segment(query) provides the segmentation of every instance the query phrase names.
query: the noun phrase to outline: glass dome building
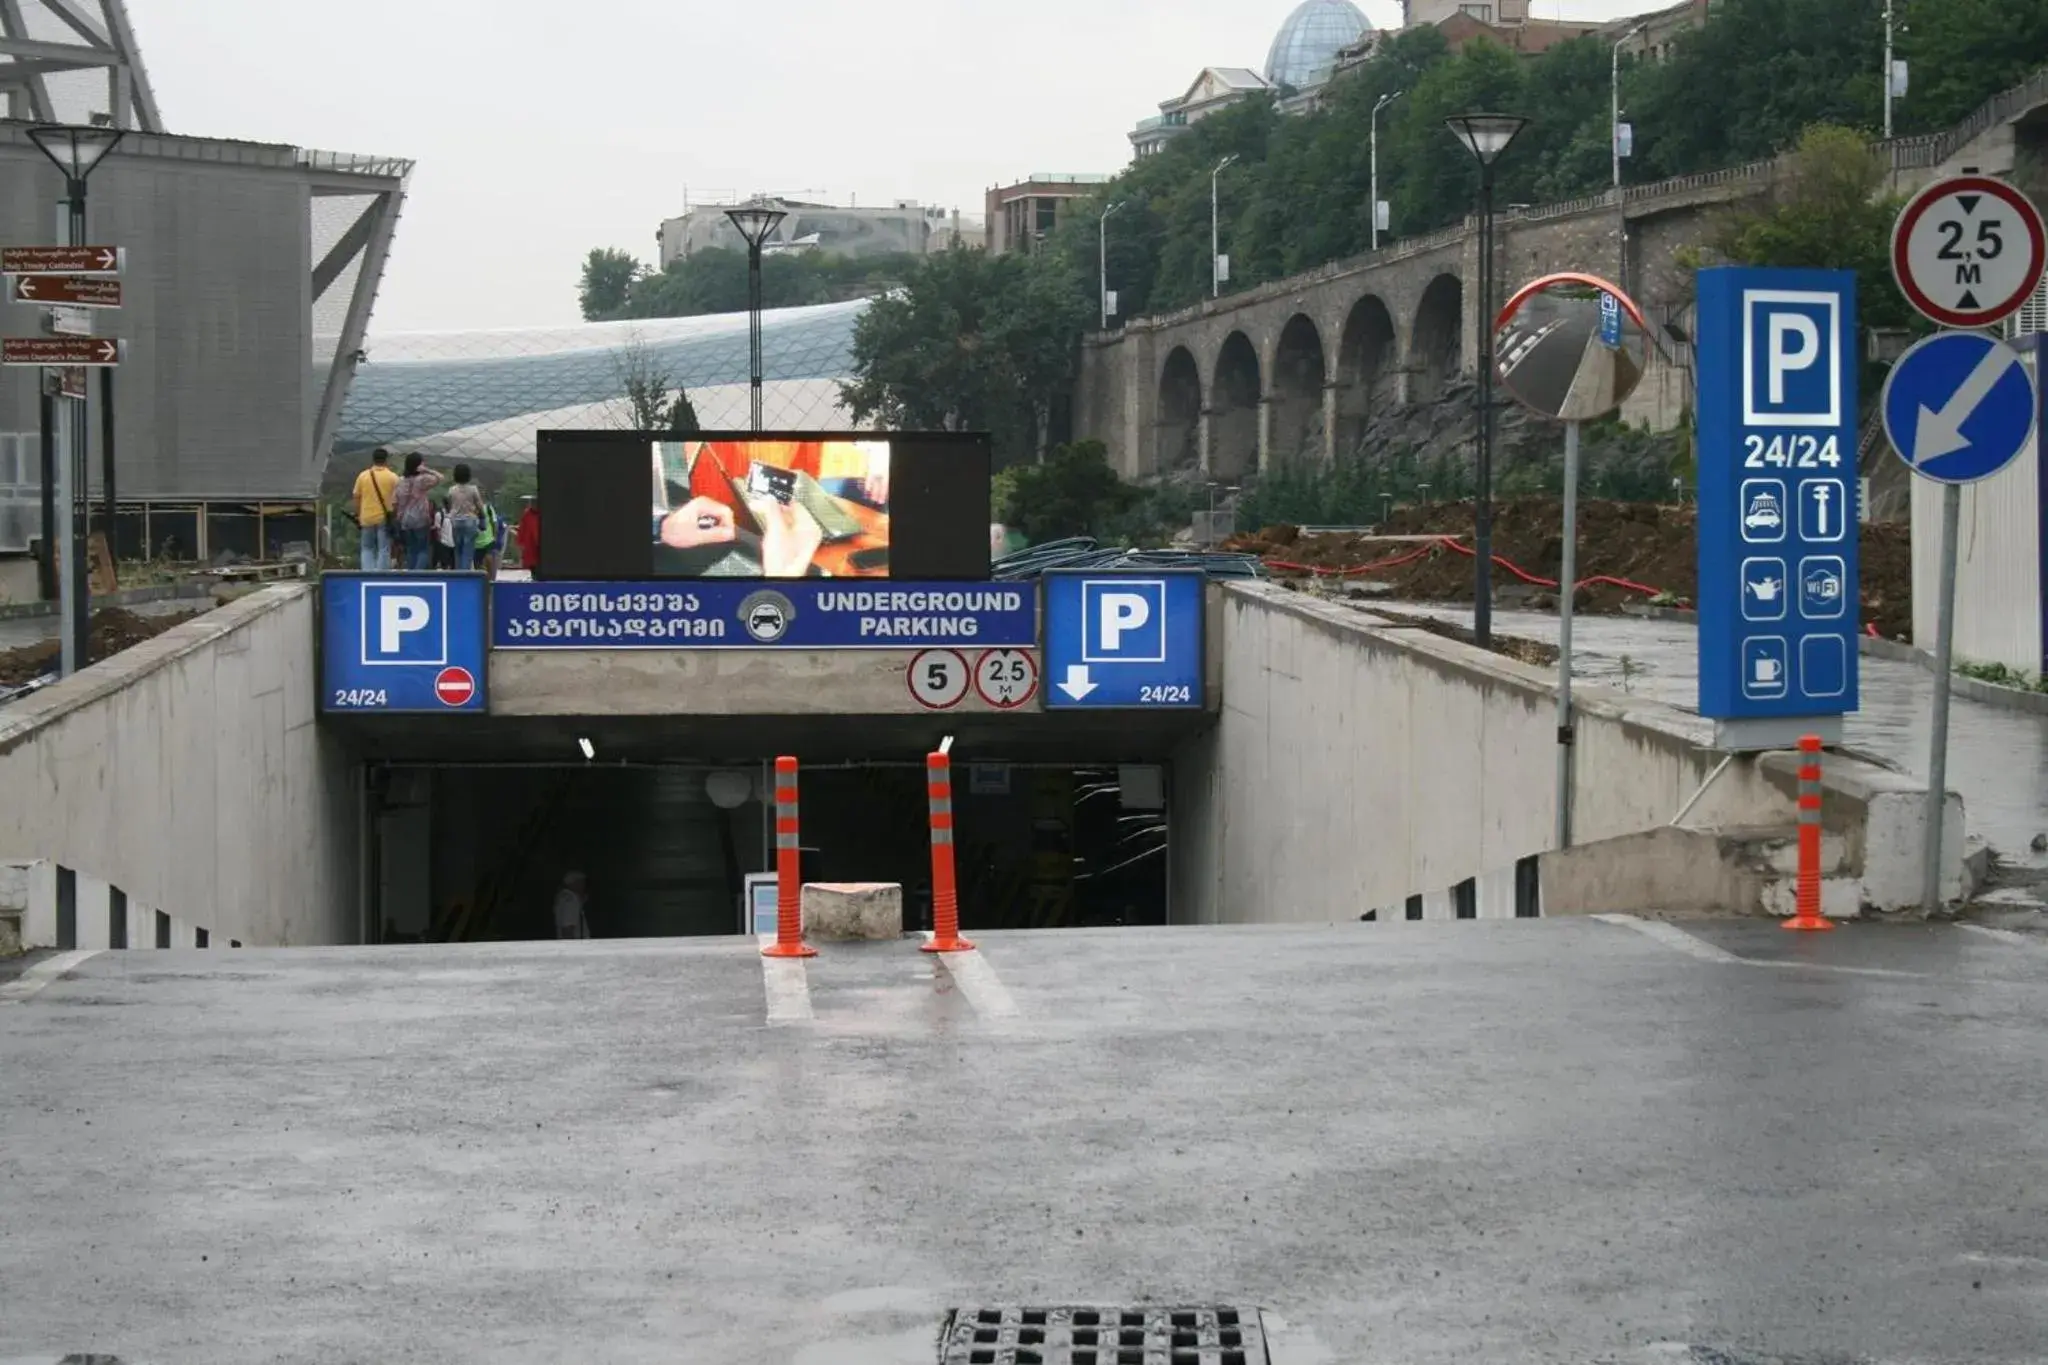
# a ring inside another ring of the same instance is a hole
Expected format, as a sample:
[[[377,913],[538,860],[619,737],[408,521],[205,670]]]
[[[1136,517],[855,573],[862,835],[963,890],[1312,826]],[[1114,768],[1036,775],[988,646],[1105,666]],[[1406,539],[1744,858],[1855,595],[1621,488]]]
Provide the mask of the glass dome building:
[[[1372,30],[1363,13],[1349,0],[1304,0],[1286,18],[1270,47],[1264,74],[1273,85],[1305,91],[1320,86],[1329,79],[1339,50],[1358,42]]]
[[[344,410],[333,453],[339,458],[382,444],[445,461],[464,458],[525,464],[533,460],[537,430],[630,427],[627,377],[660,378],[686,391],[702,426],[710,431],[746,429],[749,403],[748,318],[741,313],[528,329],[371,335]],[[763,312],[764,424],[771,430],[839,429],[850,424],[839,395],[840,381],[852,378],[852,330],[869,301],[857,301]]]

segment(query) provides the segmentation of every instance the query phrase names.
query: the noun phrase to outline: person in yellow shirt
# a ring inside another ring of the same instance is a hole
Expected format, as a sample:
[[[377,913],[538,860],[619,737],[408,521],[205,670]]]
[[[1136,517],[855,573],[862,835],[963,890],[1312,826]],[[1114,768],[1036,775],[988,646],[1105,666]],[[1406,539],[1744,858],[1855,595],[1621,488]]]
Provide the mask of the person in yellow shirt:
[[[366,571],[389,571],[391,567],[392,527],[391,512],[398,476],[389,466],[389,451],[380,447],[373,452],[370,465],[357,476],[351,495],[351,511],[360,531],[360,568]]]

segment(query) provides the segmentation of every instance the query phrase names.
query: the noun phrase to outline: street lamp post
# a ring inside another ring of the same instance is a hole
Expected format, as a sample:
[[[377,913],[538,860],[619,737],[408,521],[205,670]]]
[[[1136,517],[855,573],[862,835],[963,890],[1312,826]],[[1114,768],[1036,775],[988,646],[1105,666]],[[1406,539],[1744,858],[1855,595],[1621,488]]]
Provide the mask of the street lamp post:
[[[1618,193],[1622,184],[1621,109],[1619,80],[1620,72],[1619,61],[1622,48],[1644,31],[1645,25],[1639,23],[1612,45],[1611,98],[1611,121],[1612,185]]]
[[[1382,110],[1401,97],[1403,91],[1380,96],[1373,109],[1370,124],[1370,139],[1371,155],[1370,186],[1371,248],[1376,251],[1379,247],[1380,213],[1377,137],[1378,119]]]
[[[1104,208],[1099,220],[1098,279],[1101,313],[1101,330],[1109,330],[1111,312],[1107,282],[1106,227],[1108,218],[1122,206],[1122,201],[1111,203]]]
[[[1219,161],[1212,172],[1211,183],[1211,221],[1212,233],[1211,254],[1212,276],[1212,298],[1219,297],[1222,280],[1220,242],[1218,180],[1222,171],[1239,159],[1237,154],[1230,154]]]
[[[762,273],[763,244],[786,216],[785,212],[756,204],[727,209],[727,217],[746,242],[748,253],[749,279],[749,326],[750,430],[758,433],[763,428]]]
[[[84,401],[58,398],[43,405],[44,414],[61,414],[61,456],[56,460],[58,489],[53,492],[46,477],[43,492],[46,530],[54,529],[54,498],[64,506],[70,519],[59,586],[61,632],[61,671],[66,677],[87,665],[90,600],[86,546],[89,520],[86,411]],[[29,129],[28,136],[65,178],[68,246],[86,245],[87,182],[91,174],[125,135],[123,129],[50,125]],[[105,413],[104,478],[110,549],[114,533],[113,381],[111,369],[103,373],[101,392]],[[46,541],[46,556],[55,546]]]
[[[1477,413],[1474,636],[1481,648],[1490,648],[1491,632],[1493,381],[1494,242],[1493,207],[1494,164],[1528,121],[1518,115],[1476,114],[1451,117],[1445,121],[1480,165],[1479,220],[1479,299],[1476,343],[1478,364]]]

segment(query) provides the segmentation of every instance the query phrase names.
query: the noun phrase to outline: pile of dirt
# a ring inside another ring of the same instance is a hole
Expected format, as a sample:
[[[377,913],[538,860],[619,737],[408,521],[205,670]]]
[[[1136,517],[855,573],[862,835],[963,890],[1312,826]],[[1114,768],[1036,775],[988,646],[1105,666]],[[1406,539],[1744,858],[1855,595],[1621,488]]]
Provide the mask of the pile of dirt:
[[[1470,601],[1473,584],[1473,503],[1459,502],[1398,507],[1376,533],[1305,535],[1286,525],[1232,538],[1224,547],[1258,554],[1279,577],[1338,574],[1388,585],[1396,598],[1425,601]],[[1696,510],[1693,506],[1582,499],[1578,509],[1577,578],[1611,580],[1582,586],[1575,601],[1579,610],[1614,613],[1630,602],[1691,607],[1696,593]],[[1561,499],[1529,496],[1495,503],[1493,530],[1496,591],[1503,605],[1554,605],[1554,591],[1529,579],[1555,580],[1562,564]],[[1873,523],[1861,527],[1863,624],[1890,638],[1909,638],[1911,630],[1911,532],[1905,524]],[[1387,537],[1448,537],[1466,552],[1438,542],[1387,540]]]
[[[91,615],[88,641],[88,662],[97,662],[131,646],[154,637],[211,609],[210,605],[189,611],[146,616],[118,607],[102,608]],[[17,686],[59,669],[61,658],[61,643],[53,639],[33,645],[0,652],[0,685]]]
[[[1373,616],[1470,645],[1477,645],[1476,635],[1469,627],[1429,617],[1389,610],[1373,605],[1368,608]],[[1502,635],[1495,633],[1491,642],[1492,652],[1532,665],[1551,667],[1557,663],[1560,652],[1556,646],[1520,637]]]

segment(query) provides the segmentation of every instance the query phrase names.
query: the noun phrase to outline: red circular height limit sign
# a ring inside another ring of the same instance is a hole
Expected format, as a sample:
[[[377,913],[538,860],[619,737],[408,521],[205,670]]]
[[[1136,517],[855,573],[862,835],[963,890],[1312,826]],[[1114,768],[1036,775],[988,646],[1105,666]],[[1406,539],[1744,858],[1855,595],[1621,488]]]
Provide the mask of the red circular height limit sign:
[[[1961,176],[1935,182],[1915,195],[1897,219],[1892,240],[1892,269],[1903,293],[1916,310],[1942,326],[1970,329],[1990,327],[2016,312],[2034,293],[2048,264],[2048,230],[2037,207],[2013,185],[1989,176]]]
[[[1038,667],[1032,656],[1021,649],[1004,648],[984,651],[975,662],[974,681],[977,692],[985,703],[1000,710],[1014,709],[1027,703],[1037,691]]]
[[[435,678],[434,689],[436,698],[446,706],[459,707],[470,701],[475,694],[475,679],[467,669],[457,666],[450,666],[440,671]]]

